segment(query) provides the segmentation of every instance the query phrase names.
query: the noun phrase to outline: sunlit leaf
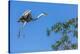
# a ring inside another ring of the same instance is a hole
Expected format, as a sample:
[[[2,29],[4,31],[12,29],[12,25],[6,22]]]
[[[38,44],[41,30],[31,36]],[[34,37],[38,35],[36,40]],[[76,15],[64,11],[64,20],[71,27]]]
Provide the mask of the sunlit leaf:
[[[54,25],[54,27],[53,31],[56,32],[60,32],[62,29],[62,23],[58,23]]]

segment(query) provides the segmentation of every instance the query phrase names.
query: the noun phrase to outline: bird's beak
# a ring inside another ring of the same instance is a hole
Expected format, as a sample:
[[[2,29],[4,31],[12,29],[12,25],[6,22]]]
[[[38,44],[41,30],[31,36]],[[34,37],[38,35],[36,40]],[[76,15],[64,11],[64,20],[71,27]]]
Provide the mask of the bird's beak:
[[[49,14],[45,13],[45,17],[46,16]]]
[[[48,14],[44,12],[44,15],[47,16]]]

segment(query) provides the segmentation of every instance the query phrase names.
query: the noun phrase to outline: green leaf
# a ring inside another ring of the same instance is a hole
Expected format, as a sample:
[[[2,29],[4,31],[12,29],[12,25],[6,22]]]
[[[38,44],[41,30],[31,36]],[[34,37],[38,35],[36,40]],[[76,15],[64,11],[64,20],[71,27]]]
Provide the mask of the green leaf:
[[[69,30],[70,27],[69,24],[65,23],[63,23],[63,29],[66,29],[66,31]]]
[[[72,49],[77,49],[78,47],[78,45],[76,44],[72,44],[71,48],[72,46]]]
[[[54,33],[55,31],[56,33],[61,31],[62,29],[62,23],[58,23],[54,25],[53,29]]]
[[[61,41],[57,41],[56,44],[57,48],[58,47],[60,46],[62,42]]]
[[[50,47],[54,50],[59,50],[57,49],[59,48],[54,45],[53,45]]]
[[[62,40],[62,42],[68,41],[68,39],[69,39],[67,35],[66,35],[64,36],[63,36],[61,40]]]

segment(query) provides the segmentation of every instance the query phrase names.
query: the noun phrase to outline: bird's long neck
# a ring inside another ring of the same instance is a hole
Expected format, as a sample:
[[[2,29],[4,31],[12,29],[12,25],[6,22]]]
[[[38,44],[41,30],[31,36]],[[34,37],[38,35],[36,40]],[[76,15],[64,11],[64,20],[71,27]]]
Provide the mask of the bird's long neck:
[[[45,14],[42,13],[40,14],[35,18],[39,18]]]
[[[39,14],[34,20],[33,18],[33,21],[37,20],[42,16],[44,16],[44,14],[43,13]]]

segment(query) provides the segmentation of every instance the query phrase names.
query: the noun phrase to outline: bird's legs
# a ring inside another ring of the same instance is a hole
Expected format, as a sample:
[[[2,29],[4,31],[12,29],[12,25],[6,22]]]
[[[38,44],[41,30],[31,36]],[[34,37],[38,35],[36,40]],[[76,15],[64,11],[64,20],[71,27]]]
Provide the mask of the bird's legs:
[[[24,28],[26,24],[26,22],[22,23],[24,24],[19,28],[18,38],[19,37],[20,39],[21,33],[25,33],[23,32],[24,30]],[[24,34],[23,35],[24,37]]]

